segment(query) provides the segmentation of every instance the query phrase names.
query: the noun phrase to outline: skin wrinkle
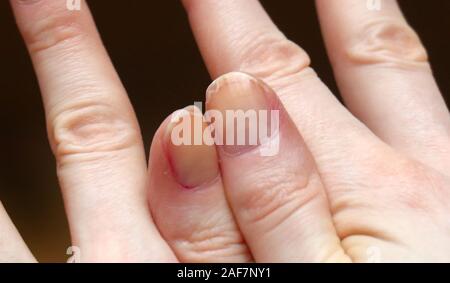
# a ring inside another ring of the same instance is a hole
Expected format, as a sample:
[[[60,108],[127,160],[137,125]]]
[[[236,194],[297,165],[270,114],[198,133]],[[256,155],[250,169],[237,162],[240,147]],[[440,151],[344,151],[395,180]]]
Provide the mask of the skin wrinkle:
[[[265,230],[258,233],[263,237],[270,237],[270,235],[275,236],[282,233],[288,223],[294,221],[295,224],[295,218],[302,218],[302,224],[306,227],[315,225],[314,220],[306,214],[304,212],[309,210],[304,208],[320,204],[324,200],[320,198],[320,191],[310,196],[310,199],[306,200],[299,206],[291,210],[291,213],[284,217],[278,217],[280,221],[267,225],[263,225]],[[320,249],[317,249],[317,253],[313,255],[309,255],[309,262],[351,262],[351,261],[341,247],[340,239],[336,237],[334,241],[327,241],[325,246],[320,245]],[[296,233],[285,235],[284,240],[289,243],[292,243],[292,249],[294,252],[298,234]],[[310,237],[314,237],[318,243],[317,239],[327,236],[323,234],[317,236],[316,231],[312,230],[303,230],[302,233],[304,238],[309,233]],[[282,259],[273,258],[271,262],[275,261],[286,262]],[[264,243],[261,249],[265,249],[267,248]],[[252,240],[248,244],[253,245]],[[259,250],[258,249],[253,246],[253,249]],[[292,262],[298,262],[296,259]],[[263,218],[259,221],[265,220]]]
[[[310,66],[311,62],[309,56],[296,44],[284,38],[277,36],[271,37],[270,32],[269,35],[265,34],[260,35],[253,39],[249,48],[245,49],[242,56],[242,62],[239,69],[249,73],[256,77],[268,80],[274,80],[278,78],[285,78],[295,74],[301,73]]]
[[[232,225],[234,221],[232,217],[226,216],[220,213],[220,211],[215,211],[215,216],[210,216],[199,223],[197,217],[189,217],[189,212],[195,209],[191,206],[186,207],[180,207],[185,211],[183,214],[188,216],[183,225],[188,225],[189,228],[180,229],[179,233],[169,236],[172,245],[177,247],[177,256],[181,259],[185,259],[191,262],[204,261],[205,257],[210,259],[217,258],[221,258],[225,261],[229,261],[228,259],[238,258],[248,253],[246,245],[239,232],[234,229],[236,228]],[[206,194],[207,187],[194,192],[188,193],[201,193]],[[167,209],[175,209],[175,207],[167,207]],[[199,203],[198,207],[203,207]],[[247,256],[249,262],[251,258]]]
[[[108,105],[84,105],[80,104],[77,108],[61,113],[53,122],[54,127],[53,134],[56,151],[56,155],[60,157],[73,154],[106,151],[114,151],[130,147],[138,141],[140,136],[133,128],[129,122],[123,120],[110,110]]]
[[[47,1],[18,1],[26,6],[25,9],[34,9],[37,11],[35,17],[36,20],[31,23],[25,22],[22,31],[23,36],[31,53],[37,54],[46,50],[52,49],[69,42],[75,46],[80,40],[84,40],[86,27],[80,19],[79,13],[71,13],[65,10],[65,5],[56,5],[56,3],[50,3]],[[47,11],[57,9],[57,11],[50,14]]]
[[[306,167],[300,164],[296,169],[300,172],[293,171],[291,173],[283,168],[278,169],[273,167],[273,162],[265,161],[257,169],[252,172],[246,172],[251,176],[247,180],[263,180],[255,184],[251,183],[243,186],[252,188],[248,193],[248,197],[244,197],[241,201],[248,204],[244,214],[253,215],[252,218],[247,220],[251,222],[258,222],[268,218],[268,216],[273,214],[276,210],[281,209],[285,206],[302,199],[307,200],[312,198],[304,195],[304,191],[309,192],[314,195],[318,193],[316,189],[312,190],[316,193],[313,194],[309,188],[311,173],[299,170]],[[297,161],[296,154],[292,154],[291,160]],[[256,209],[258,212],[253,211]],[[286,162],[290,162],[288,159]]]
[[[362,27],[360,35],[355,37],[353,46],[348,49],[347,56],[350,62],[358,64],[368,64],[383,63],[391,65],[395,63],[401,65],[421,65],[428,62],[428,56],[426,51],[423,47],[418,36],[410,27],[403,23],[387,19],[381,19],[369,23]]]
[[[230,226],[229,218],[224,221],[222,220],[212,222],[211,220],[200,229],[194,229],[192,233],[188,236],[184,235],[180,237],[173,238],[174,244],[182,246],[182,250],[187,250],[201,257],[210,254],[212,255],[217,254],[224,256],[223,252],[233,255],[239,255],[246,252],[246,247],[245,243],[240,235],[234,231],[234,227]],[[222,223],[219,225],[216,223]]]

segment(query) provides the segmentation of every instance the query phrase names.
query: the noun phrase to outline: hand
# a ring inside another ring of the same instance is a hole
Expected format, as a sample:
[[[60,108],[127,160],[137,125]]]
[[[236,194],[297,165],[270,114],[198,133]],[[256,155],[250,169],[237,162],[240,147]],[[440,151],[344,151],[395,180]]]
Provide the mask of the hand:
[[[269,104],[281,110],[280,153],[270,159],[255,155],[253,150],[239,148],[230,156],[225,148],[219,147],[220,168],[214,146],[173,146],[166,135],[174,126],[168,118],[155,136],[150,158],[150,207],[161,236],[152,221],[145,199],[148,179],[139,128],[122,86],[102,46],[87,9],[71,14],[58,1],[12,1],[22,33],[29,48],[40,82],[47,115],[50,141],[55,154],[74,244],[80,248],[83,261],[357,261],[366,260],[368,248],[377,247],[383,260],[447,260],[448,248],[447,194],[448,182],[444,172],[447,162],[448,112],[435,84],[418,40],[402,19],[396,5],[391,2],[377,15],[355,7],[353,17],[348,17],[347,6],[358,7],[358,2],[346,0],[349,4],[318,3],[323,19],[324,29],[343,94],[350,109],[359,121],[342,107],[308,67],[309,62],[305,53],[279,33],[256,1],[185,1],[200,46],[213,77],[235,70],[245,71],[265,81],[276,93],[287,111],[278,103]],[[229,99],[230,86],[226,82],[211,95],[208,105],[211,109],[258,108],[277,99],[272,91],[255,91],[252,86],[265,84],[245,75],[235,73],[221,78],[219,82],[237,81],[242,83],[241,96]],[[0,216],[0,225],[4,231],[0,243],[0,261],[34,261],[4,212]],[[368,25],[372,32],[365,33],[364,21],[374,22],[382,15],[386,22]],[[340,32],[338,36],[328,31],[327,23]],[[411,112],[421,117],[412,123]],[[382,81],[382,85],[373,84],[373,80]],[[400,104],[406,109],[397,110]]]
[[[152,183],[150,197],[151,209],[157,225],[181,260],[205,260],[205,255],[215,254],[214,261],[253,260],[260,262],[307,261],[311,262],[450,261],[450,182],[448,169],[450,165],[449,114],[432,74],[425,51],[414,31],[408,26],[395,1],[383,1],[381,11],[371,11],[366,6],[366,1],[354,0],[336,1],[318,0],[317,5],[328,50],[347,109],[338,102],[309,66],[309,58],[302,49],[285,38],[276,28],[257,1],[184,0],[199,45],[212,76],[216,78],[225,73],[237,70],[252,74],[256,79],[241,73],[232,73],[218,78],[208,91],[206,108],[219,110],[224,114],[226,110],[280,109],[280,153],[271,157],[261,156],[257,146],[218,146],[217,153],[211,147],[175,146],[166,140],[169,158],[182,153],[196,155],[188,162],[166,162],[160,147],[166,130],[175,127],[169,122],[164,123],[153,145],[150,170]],[[185,184],[192,190],[182,190],[176,184]],[[215,166],[220,161],[220,176]],[[199,112],[191,108],[192,117]]]

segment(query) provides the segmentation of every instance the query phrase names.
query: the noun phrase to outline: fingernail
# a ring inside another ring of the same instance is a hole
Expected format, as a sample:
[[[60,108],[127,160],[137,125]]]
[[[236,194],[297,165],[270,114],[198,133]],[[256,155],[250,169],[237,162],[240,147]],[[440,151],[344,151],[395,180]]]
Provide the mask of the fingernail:
[[[165,140],[166,150],[173,175],[179,184],[185,188],[191,189],[200,187],[217,179],[219,175],[219,169],[217,153],[214,145],[208,145],[203,142],[203,134],[209,131],[206,124],[203,119],[203,115],[199,109],[194,107],[190,107],[176,112],[172,115],[172,121],[168,124],[165,135]]]
[[[278,129],[278,118],[274,123],[274,115],[278,115],[277,105],[274,105],[268,94],[271,90],[261,81],[247,74],[238,72],[234,72],[225,75],[219,78],[211,84],[207,91],[207,110],[218,110],[222,114],[223,130],[216,132],[216,138],[219,137],[219,141],[215,143],[222,143],[221,149],[227,153],[233,155],[237,155],[251,151],[261,146],[265,139],[269,139]]]

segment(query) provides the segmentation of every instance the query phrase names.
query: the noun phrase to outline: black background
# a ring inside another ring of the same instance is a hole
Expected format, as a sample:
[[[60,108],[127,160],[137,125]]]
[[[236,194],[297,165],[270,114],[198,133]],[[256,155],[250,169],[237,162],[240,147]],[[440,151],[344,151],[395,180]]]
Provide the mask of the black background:
[[[7,0],[0,0],[0,153],[0,198],[35,255],[42,261],[64,261],[67,257],[64,252],[70,244],[69,235],[56,177],[54,161],[47,143],[43,110],[38,87],[26,50],[18,33]],[[205,89],[210,81],[191,33],[186,16],[179,1],[173,0],[145,1],[141,0],[111,1],[91,0],[90,5],[106,46],[127,89],[140,121],[147,149],[156,128],[164,118],[173,111],[203,99]],[[450,94],[450,52],[449,30],[450,26],[450,0],[414,1],[399,1],[409,21],[421,37],[429,52],[437,80],[444,95]],[[323,44],[312,0],[302,1],[294,0],[286,1],[264,0],[263,4],[279,27],[288,37],[302,46],[312,57],[313,66],[327,84],[338,94]]]

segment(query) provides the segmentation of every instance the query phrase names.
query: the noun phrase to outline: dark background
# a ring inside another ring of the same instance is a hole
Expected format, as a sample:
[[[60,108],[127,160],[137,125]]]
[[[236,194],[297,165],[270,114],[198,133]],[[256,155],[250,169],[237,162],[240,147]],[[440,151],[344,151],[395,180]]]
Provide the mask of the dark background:
[[[56,176],[54,161],[47,142],[44,118],[38,87],[26,50],[18,33],[7,0],[0,0],[0,117],[0,198],[34,254],[42,262],[66,261],[65,251],[71,244]],[[91,0],[90,5],[106,46],[127,89],[140,121],[147,148],[156,129],[164,118],[173,111],[203,99],[205,89],[210,81],[190,31],[185,13],[179,1],[173,0],[145,1],[141,0],[111,1]],[[450,0],[414,1],[400,1],[408,20],[420,35],[429,52],[437,80],[444,94],[450,94],[450,45],[448,30],[450,26]],[[290,39],[300,44],[310,54],[315,69],[334,92],[338,94],[323,45],[313,1],[284,1],[266,0],[262,2],[274,20]]]

